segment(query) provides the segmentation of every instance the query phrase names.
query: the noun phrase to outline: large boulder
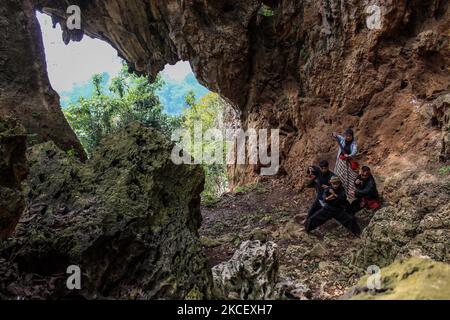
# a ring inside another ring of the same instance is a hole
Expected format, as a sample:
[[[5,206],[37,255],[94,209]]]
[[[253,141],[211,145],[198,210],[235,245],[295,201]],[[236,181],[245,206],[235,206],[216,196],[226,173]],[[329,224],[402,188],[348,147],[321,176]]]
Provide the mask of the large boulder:
[[[21,183],[26,176],[28,171],[26,155],[26,137],[24,129],[17,120],[10,118],[6,119],[0,119],[0,241],[6,238],[11,234],[19,220],[20,217],[25,208],[25,202],[24,197],[21,191]]]
[[[246,241],[242,243],[231,259],[212,268],[214,283],[215,295],[225,299],[243,299],[256,300],[273,298],[275,292],[278,279],[279,263],[278,253],[276,244],[272,242],[262,243],[258,240],[253,241]]]
[[[380,270],[379,274],[368,275],[362,278],[359,283],[346,294],[343,298],[357,300],[439,300],[450,300],[450,264],[436,262],[429,259],[424,259],[415,257],[407,260],[399,260],[392,264]]]
[[[22,218],[11,240],[2,244],[0,248],[0,298],[57,298],[73,296],[88,298],[163,299],[210,298],[211,273],[201,249],[197,231],[201,222],[199,206],[204,177],[201,167],[184,165],[178,166],[172,162],[170,156],[173,145],[164,135],[155,130],[133,124],[117,134],[107,137],[86,165],[59,149],[51,142],[34,146],[30,153],[30,174],[27,190],[29,203],[28,212]],[[69,291],[66,286],[67,268],[72,265],[78,266],[82,272],[81,291]]]
[[[406,171],[393,176],[386,180],[384,188],[384,194],[387,205],[378,211],[362,234],[363,242],[357,256],[357,262],[360,266],[365,268],[371,265],[385,266],[390,264],[397,258],[403,258],[413,256],[427,256],[437,261],[450,262],[450,254],[448,250],[450,246],[450,178],[449,174],[434,174],[412,171]]]

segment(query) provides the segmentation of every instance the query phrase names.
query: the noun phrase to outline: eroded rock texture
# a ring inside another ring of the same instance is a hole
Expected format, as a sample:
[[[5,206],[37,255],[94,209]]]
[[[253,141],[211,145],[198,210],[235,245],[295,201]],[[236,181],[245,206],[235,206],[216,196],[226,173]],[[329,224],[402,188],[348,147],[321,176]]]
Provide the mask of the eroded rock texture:
[[[41,32],[38,22],[35,16],[34,4],[32,0],[2,0],[0,4],[0,56],[0,116],[13,116],[21,121],[29,136],[29,141],[33,143],[51,140],[64,150],[74,150],[84,160],[85,154],[77,138],[68,125],[60,108],[59,97],[51,87],[48,79]]]
[[[197,166],[177,166],[172,163],[170,157],[172,145],[164,135],[135,124],[116,135],[108,138],[96,151],[92,159],[85,165],[56,148],[52,141],[32,147],[30,154],[30,175],[27,190],[29,204],[28,211],[22,218],[11,240],[2,243],[0,251],[0,298],[60,298],[75,295],[90,298],[148,299],[210,298],[211,273],[199,243],[197,232],[201,219],[199,203],[204,180],[201,168]],[[69,292],[66,287],[66,269],[71,265],[80,266],[82,274],[82,291]]]
[[[389,201],[386,206],[376,212],[369,224],[362,234],[363,242],[359,251],[357,261],[362,267],[366,268],[371,265],[385,266],[391,263],[397,258],[403,258],[413,256],[426,256],[438,261],[450,262],[450,178],[448,174],[432,175],[423,172],[407,171],[395,175],[387,180],[385,184],[385,200]]]
[[[356,300],[446,300],[450,299],[450,265],[433,261],[429,259],[422,259],[417,257],[398,261],[386,267],[381,269],[379,274],[371,279],[367,276],[363,277],[358,284],[342,298]]]
[[[276,285],[278,281],[279,269],[279,260],[277,246],[274,242],[268,242],[263,244],[257,240],[255,241],[245,241],[234,254],[232,258],[228,261],[215,266],[212,270],[215,288],[217,296],[223,299],[244,299],[257,300],[275,298],[276,294]]]
[[[442,136],[441,148],[440,159],[443,163],[450,161],[450,94],[446,94],[448,95],[443,95],[436,99],[432,104],[433,115],[431,119],[433,124],[442,129],[443,137]]]
[[[25,208],[25,200],[21,190],[21,183],[26,177],[28,173],[28,166],[26,156],[26,139],[25,130],[17,120],[9,118],[5,119],[0,118],[0,240],[7,238],[13,231],[19,219]]]
[[[441,0],[401,0],[377,2],[381,11],[381,28],[372,30],[368,27],[366,11],[371,2],[363,0],[281,1],[243,0],[234,1],[178,0],[108,0],[72,1],[81,6],[84,33],[110,42],[136,71],[154,76],[166,65],[181,59],[190,61],[199,81],[229,100],[240,110],[243,128],[281,128],[282,173],[287,173],[296,185],[300,184],[305,167],[319,158],[334,160],[335,146],[330,136],[331,132],[350,126],[355,128],[360,147],[361,160],[377,167],[378,172],[386,173],[408,166],[422,165],[429,161],[437,160],[441,151],[442,132],[421,121],[420,110],[429,103],[450,90],[450,60],[449,39],[450,19],[449,2]],[[67,1],[37,0],[38,8],[52,15],[65,26]],[[251,181],[259,172],[258,165],[234,168],[234,183]],[[64,40],[81,40],[80,32],[65,30]],[[264,2],[274,15],[260,13]]]

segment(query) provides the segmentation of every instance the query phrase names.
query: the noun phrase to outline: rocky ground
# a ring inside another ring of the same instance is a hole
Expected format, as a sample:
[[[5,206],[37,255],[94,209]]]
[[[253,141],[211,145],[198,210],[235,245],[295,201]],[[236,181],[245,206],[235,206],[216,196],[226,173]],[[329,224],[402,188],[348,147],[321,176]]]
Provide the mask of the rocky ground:
[[[355,268],[352,264],[361,240],[353,236],[335,221],[330,221],[311,235],[306,234],[301,223],[305,218],[314,195],[314,191],[298,192],[291,188],[281,181],[267,181],[247,187],[238,189],[237,192],[224,195],[220,202],[211,206],[203,206],[202,211],[204,220],[200,232],[202,242],[209,258],[210,265],[213,266],[229,259],[243,241],[250,240],[273,241],[278,245],[280,257],[280,274],[294,280],[301,289],[297,296],[316,299],[332,299],[340,296],[361,277],[363,270]],[[367,225],[371,215],[368,211],[359,215],[362,228]]]
[[[36,145],[28,150],[29,173],[21,192],[27,205],[12,235],[0,244],[0,299],[65,299],[69,298],[154,299],[335,299],[341,297],[353,287],[352,297],[382,298],[400,294],[401,289],[411,287],[416,278],[424,288],[417,287],[415,298],[426,297],[428,267],[420,261],[400,262],[411,257],[446,262],[446,266],[437,265],[431,274],[442,288],[437,297],[446,296],[446,272],[450,258],[450,176],[445,167],[426,170],[401,171],[382,180],[379,186],[384,200],[384,206],[375,213],[366,211],[357,214],[363,230],[361,238],[356,238],[332,220],[311,234],[305,233],[302,223],[315,195],[312,189],[294,190],[286,179],[263,180],[256,184],[238,187],[214,204],[200,206],[200,199],[204,178],[201,168],[194,166],[175,166],[170,160],[171,142],[157,131],[133,124],[102,142],[88,162],[84,163],[57,148],[52,142]],[[383,285],[384,294],[367,291],[361,278],[371,264],[386,268]],[[75,295],[66,288],[66,270],[69,265],[81,266],[84,287]],[[2,139],[2,155],[7,159],[8,144]],[[395,273],[397,269],[406,276],[399,279]],[[421,272],[409,278],[416,271],[415,264]]]
[[[389,270],[391,264],[413,257],[450,263],[450,231],[450,176],[437,166],[424,170],[403,171],[382,180],[379,186],[384,200],[383,208],[375,212],[365,210],[357,214],[363,232],[360,238],[355,238],[335,221],[330,221],[310,235],[305,232],[302,223],[313,200],[314,190],[305,189],[301,192],[292,189],[287,181],[279,180],[267,181],[241,188],[237,188],[235,192],[224,195],[221,201],[211,206],[203,206],[202,211],[204,221],[200,232],[202,241],[212,266],[229,259],[244,240],[270,241],[276,243],[279,251],[280,279],[289,279],[290,286],[299,290],[289,290],[286,298],[331,299],[341,297],[346,291],[357,283],[359,278],[367,273],[367,268],[374,265]],[[391,295],[391,287],[395,287],[388,278],[385,288]],[[407,273],[408,264],[400,265],[395,268]],[[410,284],[398,283],[399,287]],[[422,289],[417,289],[419,298]],[[401,297],[408,296],[403,293]]]

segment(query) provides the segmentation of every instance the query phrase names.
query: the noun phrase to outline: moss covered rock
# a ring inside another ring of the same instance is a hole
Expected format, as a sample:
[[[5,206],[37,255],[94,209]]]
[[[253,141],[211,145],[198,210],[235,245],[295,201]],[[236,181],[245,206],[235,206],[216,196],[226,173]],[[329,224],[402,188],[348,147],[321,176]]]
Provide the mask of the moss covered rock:
[[[276,294],[276,287],[278,279],[279,263],[279,258],[276,244],[272,242],[268,242],[264,244],[257,240],[255,241],[247,241],[243,242],[230,260],[215,266],[212,270],[213,273],[215,296],[225,299],[246,299],[255,300],[275,298]]]
[[[25,207],[25,203],[23,195],[20,189],[22,180],[26,177],[28,170],[26,156],[26,138],[25,131],[18,121],[11,118],[0,119],[0,240],[4,239],[12,233]]]
[[[357,256],[357,264],[365,269],[371,265],[377,265],[383,267],[388,265],[398,258],[405,258],[413,256],[427,256],[437,261],[450,262],[450,213],[450,175],[437,175],[423,172],[405,171],[391,177],[385,182],[384,191],[384,196],[387,201],[387,205],[377,211],[362,235],[362,244]]]
[[[399,260],[387,267],[381,269],[379,281],[380,286],[376,288],[375,283],[366,276],[344,297],[356,300],[420,300],[433,299],[450,300],[450,264],[436,262],[429,259],[414,257],[407,260]]]
[[[56,298],[74,295],[66,289],[66,270],[69,265],[80,266],[82,274],[82,289],[75,294],[90,298],[156,299],[161,298],[182,299],[195,293],[195,298],[206,298],[210,296],[211,273],[201,249],[197,231],[201,223],[200,204],[200,194],[203,188],[204,176],[200,166],[178,166],[172,163],[170,156],[173,145],[165,136],[155,130],[133,124],[117,134],[107,137],[86,165],[60,150],[51,142],[35,146],[30,151],[30,176],[28,184],[29,211],[21,220],[13,238],[1,246],[0,256],[11,271],[9,276],[2,278],[0,269],[0,294],[8,298],[17,296],[45,298]],[[36,287],[35,292],[29,290]]]

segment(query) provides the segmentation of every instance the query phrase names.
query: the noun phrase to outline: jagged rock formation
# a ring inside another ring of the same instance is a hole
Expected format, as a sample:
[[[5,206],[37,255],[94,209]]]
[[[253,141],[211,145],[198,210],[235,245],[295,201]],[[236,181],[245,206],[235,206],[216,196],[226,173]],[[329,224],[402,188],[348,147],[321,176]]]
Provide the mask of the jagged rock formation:
[[[442,139],[441,146],[440,160],[444,163],[450,161],[450,94],[440,96],[434,101],[431,106],[432,109],[431,124],[441,128],[443,135]]]
[[[300,184],[305,167],[318,158],[334,159],[335,146],[328,134],[348,126],[355,127],[361,150],[361,160],[372,165],[381,173],[395,172],[399,166],[414,166],[437,160],[441,151],[442,132],[425,124],[419,114],[427,104],[450,90],[450,54],[449,45],[450,13],[448,0],[380,1],[380,28],[373,28],[366,18],[374,18],[366,13],[370,3],[364,0],[283,1],[241,0],[237,1],[169,0],[146,0],[131,2],[123,0],[93,1],[77,1],[70,3],[80,5],[83,15],[83,32],[111,43],[136,71],[154,76],[167,64],[181,59],[190,61],[195,73],[201,82],[230,101],[240,110],[243,128],[279,128],[281,132],[282,173],[287,173],[295,184]],[[65,26],[67,1],[36,0],[37,7],[52,16],[64,26],[64,40],[81,40],[80,31],[69,31]],[[259,172],[259,166],[244,166],[234,170],[234,183],[252,181]],[[260,14],[263,3],[273,11],[273,15]]]
[[[72,149],[78,154],[80,158],[84,159],[85,153],[61,112],[58,95],[51,87],[48,79],[42,37],[39,25],[35,15],[33,0],[5,0],[0,2],[0,27],[2,31],[0,35],[0,116],[13,116],[21,121],[29,135],[29,141],[34,143],[51,140],[64,150]]]
[[[411,171],[400,173],[392,177],[385,182],[385,197],[389,204],[380,210],[376,212],[370,223],[363,233],[363,242],[358,257],[358,262],[363,268],[372,265],[385,266],[391,263],[397,258],[413,256],[427,256],[438,261],[450,262],[450,214],[450,176],[443,174],[439,176],[418,172]]]
[[[368,276],[363,277],[356,287],[351,290],[342,298],[356,300],[446,300],[450,299],[450,265],[444,263],[440,263],[427,259],[415,258],[411,258],[407,260],[399,260],[385,268],[381,269],[379,274],[374,274],[370,280]],[[377,289],[377,281],[379,281],[379,286]]]
[[[74,295],[66,289],[66,269],[71,265],[80,266],[82,274],[82,290],[76,293],[84,298],[157,299],[209,298],[210,294],[211,274],[200,246],[197,232],[201,219],[199,205],[204,179],[200,166],[177,166],[172,163],[170,156],[172,145],[165,136],[154,130],[144,128],[139,125],[132,125],[121,132],[106,139],[86,165],[56,148],[52,142],[38,145],[32,148],[29,156],[30,172],[27,189],[29,203],[27,212],[22,218],[11,240],[2,243],[0,251],[0,298],[60,298]]]
[[[226,299],[232,299],[257,300],[274,298],[276,291],[276,286],[278,279],[279,258],[276,244],[272,242],[262,243],[258,240],[253,241],[244,241],[230,260],[213,267],[212,271],[216,296]]]
[[[28,168],[26,156],[26,137],[24,128],[20,125],[18,121],[14,119],[0,119],[0,240],[7,238],[13,231],[25,207],[25,200],[21,190],[21,183],[26,177],[28,172]]]
[[[280,259],[280,255],[278,246],[273,241],[263,242],[259,240],[247,240],[242,243],[234,253],[230,260],[220,263],[212,268],[214,287],[213,291],[216,298],[223,299],[259,300],[270,299],[294,299],[307,300],[311,295],[310,289],[303,283],[279,271]]]

